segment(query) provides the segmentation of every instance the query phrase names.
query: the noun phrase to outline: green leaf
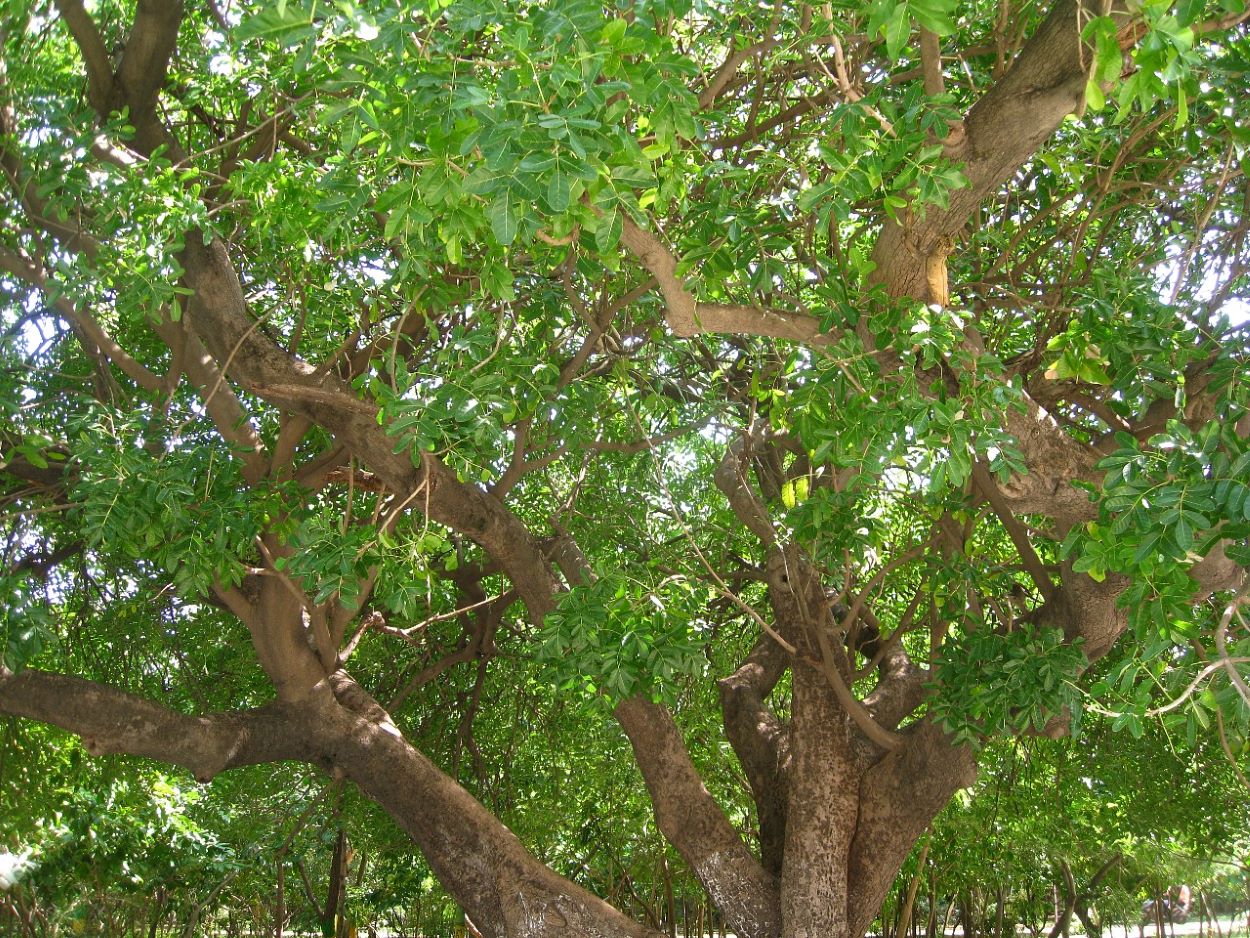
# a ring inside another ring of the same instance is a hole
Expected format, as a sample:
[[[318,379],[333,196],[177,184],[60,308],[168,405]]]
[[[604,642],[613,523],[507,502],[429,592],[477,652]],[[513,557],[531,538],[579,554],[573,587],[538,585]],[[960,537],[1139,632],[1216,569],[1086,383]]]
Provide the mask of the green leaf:
[[[240,39],[266,39],[277,42],[284,47],[289,47],[312,37],[317,31],[313,18],[311,4],[280,4],[264,7],[258,12],[244,18],[234,30],[234,35]]]
[[[619,209],[613,208],[599,220],[599,225],[595,232],[596,247],[601,252],[606,253],[614,249],[619,242],[623,229],[623,218]]]
[[[520,222],[519,208],[506,190],[497,194],[487,209],[487,213],[493,234],[500,244],[506,246],[511,244],[516,238]]]
[[[1087,108],[1093,111],[1100,111],[1105,107],[1106,101],[1098,81],[1091,77],[1087,82],[1085,88],[1085,100]]]
[[[887,54],[891,60],[897,60],[905,47],[910,36],[910,20],[908,16],[908,6],[904,3],[899,3],[890,19],[886,23],[884,27],[884,37],[886,41]]]
[[[547,202],[553,212],[561,213],[567,210],[570,204],[571,192],[570,178],[565,173],[557,169],[552,175],[549,181],[546,194]]]

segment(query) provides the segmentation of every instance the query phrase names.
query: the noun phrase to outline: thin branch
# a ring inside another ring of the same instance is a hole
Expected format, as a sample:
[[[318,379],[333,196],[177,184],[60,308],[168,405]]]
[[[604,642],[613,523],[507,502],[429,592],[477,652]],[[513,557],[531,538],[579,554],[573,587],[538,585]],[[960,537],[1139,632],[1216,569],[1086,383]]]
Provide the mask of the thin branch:
[[[1247,578],[1225,609],[1214,635],[1219,661],[1223,666],[1231,682],[1246,705],[1250,707],[1250,688],[1237,670],[1234,659],[1228,656],[1226,644],[1226,633],[1234,617],[1241,619],[1239,608],[1250,601],[1250,578]]]
[[[1055,591],[1054,584],[1033,547],[1027,533],[1015,516],[993,477],[983,463],[975,461],[972,468],[973,479],[1006,530],[1020,557],[1026,571],[1034,582],[1044,599],[1049,599]]]
[[[831,687],[838,702],[868,739],[886,751],[898,749],[904,742],[903,737],[878,724],[862,702],[857,699],[848,686],[834,660],[832,648],[825,630],[817,625],[814,629],[821,654],[821,660],[814,663],[825,676]]]
[[[73,323],[98,347],[99,351],[142,388],[154,393],[159,393],[163,387],[162,379],[142,365],[126,352],[99,324],[86,310],[76,306],[63,296],[57,295],[48,287],[48,279],[43,271],[27,260],[0,247],[0,268],[36,287],[47,296],[53,297],[52,306],[69,321]]]

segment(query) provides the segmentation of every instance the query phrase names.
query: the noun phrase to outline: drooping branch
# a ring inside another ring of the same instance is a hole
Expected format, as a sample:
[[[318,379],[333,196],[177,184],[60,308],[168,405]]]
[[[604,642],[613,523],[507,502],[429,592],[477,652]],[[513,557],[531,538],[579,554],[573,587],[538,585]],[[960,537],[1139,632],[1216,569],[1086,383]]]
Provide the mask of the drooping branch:
[[[311,757],[311,752],[294,730],[288,710],[278,704],[247,711],[188,716],[122,690],[73,676],[28,669],[15,673],[0,665],[0,712],[52,724],[80,736],[87,751],[93,755],[120,753],[143,756],[188,768],[200,782],[207,782],[222,771],[239,766]]]
[[[737,934],[748,938],[767,938],[781,935],[781,921],[776,879],[756,860],[704,785],[689,756],[679,730],[666,709],[638,696],[618,703],[613,714],[627,734],[651,796],[659,828],[682,855]]]

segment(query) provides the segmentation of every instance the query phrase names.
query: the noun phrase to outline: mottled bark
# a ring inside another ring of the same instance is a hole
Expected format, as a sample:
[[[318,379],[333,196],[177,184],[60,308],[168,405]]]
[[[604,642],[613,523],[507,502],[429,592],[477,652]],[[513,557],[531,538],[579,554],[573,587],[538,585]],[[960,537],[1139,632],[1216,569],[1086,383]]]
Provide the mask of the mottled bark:
[[[847,862],[858,809],[859,781],[866,757],[849,717],[839,705],[823,673],[808,664],[798,664],[793,671],[794,695],[792,725],[794,761],[790,786],[781,895],[784,938],[816,938],[849,934]]]
[[[776,878],[759,864],[707,790],[692,763],[678,729],[667,710],[638,696],[619,703],[613,712],[631,741],[637,762],[647,784],[659,828],[680,853],[721,910],[731,928],[743,938],[773,938],[781,933],[781,916],[778,906]]]
[[[925,719],[907,730],[907,743],[868,768],[858,780],[859,812],[848,861],[848,879],[853,900],[848,935],[862,936],[881,906],[897,872],[926,827],[957,790],[971,785],[975,778],[975,759],[967,747],[953,747],[945,734]]]
[[[773,876],[780,876],[784,857],[785,823],[788,800],[788,782],[791,760],[788,725],[777,717],[764,701],[789,666],[791,656],[766,634],[761,637],[739,669],[719,682],[720,702],[725,732],[746,775],[756,807],[759,828],[761,863]]]

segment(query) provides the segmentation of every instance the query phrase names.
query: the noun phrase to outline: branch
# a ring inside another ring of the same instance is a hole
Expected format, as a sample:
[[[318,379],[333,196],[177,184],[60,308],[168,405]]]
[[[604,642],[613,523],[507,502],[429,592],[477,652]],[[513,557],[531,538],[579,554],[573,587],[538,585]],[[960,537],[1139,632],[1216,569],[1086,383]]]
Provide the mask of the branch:
[[[203,401],[205,411],[224,440],[228,442],[243,464],[243,476],[252,485],[266,475],[269,465],[264,442],[238,397],[226,381],[223,373],[198,337],[185,331],[185,325],[163,317],[156,325],[158,334],[175,355],[180,344],[182,348],[182,369]]]
[[[944,297],[935,295],[941,277],[934,277],[937,267],[945,268],[945,260],[968,219],[986,196],[999,188],[1047,140],[1067,115],[1083,104],[1091,52],[1083,49],[1080,37],[1082,18],[1096,16],[1100,10],[1082,0],[1059,0],[1009,69],[969,111],[964,122],[964,138],[950,148],[952,156],[966,158],[964,172],[970,185],[951,193],[948,209],[928,206],[923,219],[909,218],[902,224],[887,220],[871,257],[876,265],[875,280],[884,284],[892,295],[911,297],[926,302],[944,302]]]
[[[692,762],[680,732],[667,709],[638,696],[620,702],[612,712],[628,736],[654,805],[658,827],[690,866],[736,933],[754,936],[778,936],[782,933],[777,879],[759,864],[705,787]]]
[[[1241,620],[1240,609],[1243,605],[1250,604],[1250,580],[1247,580],[1226,607],[1214,636],[1220,662],[1223,666],[1230,681],[1237,691],[1245,705],[1250,706],[1250,689],[1236,668],[1233,658],[1229,656],[1226,645],[1226,633],[1234,617]]]
[[[47,296],[54,296],[52,306],[70,322],[74,324],[98,347],[99,351],[142,388],[157,394],[162,388],[161,378],[142,365],[126,352],[99,324],[86,310],[78,308],[62,295],[58,295],[48,288],[48,278],[35,264],[0,247],[0,269],[5,271],[36,287]]]
[[[783,860],[788,778],[791,756],[786,725],[763,702],[789,666],[791,656],[767,634],[760,637],[742,665],[732,674],[718,681],[719,696],[725,733],[746,774],[756,806],[760,830],[761,860],[766,870],[779,877]]]
[[[920,48],[922,63],[923,82],[926,95],[937,97],[945,93],[945,85],[941,62],[940,40],[937,34],[926,28],[922,27],[920,31]]]
[[[94,21],[84,8],[81,0],[56,0],[56,7],[69,30],[83,57],[88,79],[88,97],[93,108],[100,113],[104,114],[113,95],[113,72],[109,55]]]
[[[866,706],[856,697],[844,678],[841,670],[834,658],[832,646],[825,630],[816,622],[814,629],[822,659],[814,663],[824,675],[830,686],[839,705],[850,717],[866,738],[884,750],[891,751],[900,747],[904,741],[903,737],[878,723]]]
[[[747,480],[747,470],[749,454],[748,437],[740,436],[729,445],[714,475],[714,484],[725,496],[739,521],[768,547],[776,543],[777,535],[766,508]]]
[[[533,620],[538,621],[552,608],[557,585],[536,541],[523,524],[497,500],[475,486],[462,482],[431,454],[423,454],[416,465],[408,452],[395,452],[395,440],[376,422],[376,408],[359,400],[346,384],[290,354],[256,328],[223,241],[215,239],[206,245],[199,232],[191,232],[179,260],[186,272],[186,283],[195,291],[184,316],[226,373],[248,391],[264,397],[267,389],[277,388],[274,402],[293,413],[307,418],[334,435],[391,490],[436,521],[474,540],[492,556],[515,584]]]
[[[705,110],[713,104],[728,85],[742,65],[753,56],[769,50],[779,44],[779,40],[773,38],[746,47],[730,53],[702,92],[698,96],[699,110]]]
[[[850,913],[849,934],[863,934],[893,883],[894,874],[933,818],[957,790],[975,782],[976,761],[968,746],[954,747],[942,731],[926,719],[907,730],[907,744],[887,754],[861,777],[859,819],[851,846],[848,870],[848,890]]]
[[[639,227],[626,215],[623,220],[622,241],[657,282],[665,302],[665,318],[676,336],[689,337],[705,333],[727,333],[771,337],[821,345],[819,322],[816,318],[805,314],[752,306],[699,303],[676,274],[677,259],[656,235]]]
[[[1055,923],[1047,938],[1059,938],[1068,930],[1068,926],[1077,902],[1077,894],[1069,863],[1061,856],[1058,860],[1065,885],[1065,897],[1064,906],[1057,916]]]
[[[116,77],[129,109],[129,120],[138,128],[149,122],[155,123],[154,107],[165,82],[169,61],[176,47],[177,37],[183,14],[182,0],[139,0],[132,29],[121,58]]]
[[[289,715],[281,705],[271,705],[254,710],[190,717],[124,691],[76,677],[28,669],[15,674],[0,664],[0,712],[52,724],[80,736],[90,755],[121,753],[143,756],[188,768],[199,782],[207,782],[221,772],[234,767],[291,759],[308,760],[312,754],[292,731]]]
[[[972,478],[987,500],[1006,530],[1021,559],[1026,570],[1044,598],[1048,598],[1054,591],[1054,584],[1033,547],[1027,533],[1012,512],[994,478],[982,462],[975,461],[972,468]]]

